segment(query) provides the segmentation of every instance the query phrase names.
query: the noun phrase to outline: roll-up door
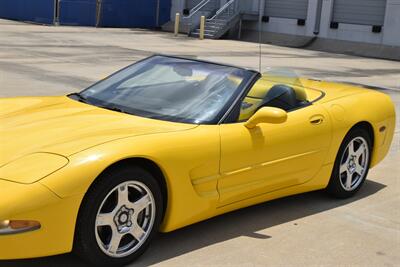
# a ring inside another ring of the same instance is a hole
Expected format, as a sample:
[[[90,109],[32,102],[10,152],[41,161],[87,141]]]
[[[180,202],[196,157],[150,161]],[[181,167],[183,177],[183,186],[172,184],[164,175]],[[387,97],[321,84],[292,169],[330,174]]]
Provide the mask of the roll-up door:
[[[96,24],[97,3],[96,0],[59,0],[59,11],[60,9],[59,17],[59,21],[61,25],[74,25],[91,26],[95,26]]]
[[[130,0],[102,0],[100,22],[99,26],[110,27],[155,27],[156,23],[157,0],[138,0],[134,1]]]
[[[367,25],[383,25],[384,21],[386,2],[386,0],[334,0],[333,15],[332,21],[342,23],[356,24]]]
[[[294,19],[306,19],[307,15],[308,4],[308,0],[266,0],[265,5],[265,15],[271,17],[291,18]]]
[[[11,19],[16,20],[37,22],[38,23],[53,24],[54,18],[54,0],[34,0],[36,1],[28,0],[0,0],[0,18]]]

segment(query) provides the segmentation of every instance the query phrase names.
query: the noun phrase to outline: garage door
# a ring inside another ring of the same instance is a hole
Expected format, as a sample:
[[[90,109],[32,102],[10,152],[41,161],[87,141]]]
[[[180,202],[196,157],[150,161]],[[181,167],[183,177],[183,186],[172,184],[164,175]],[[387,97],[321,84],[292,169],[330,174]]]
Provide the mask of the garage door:
[[[112,27],[128,27],[151,28],[164,24],[169,19],[170,13],[171,0],[102,0],[101,11],[99,26]]]
[[[0,18],[12,19],[16,20],[37,22],[38,23],[52,24],[54,20],[54,0],[34,0],[36,1],[28,0],[0,0]]]
[[[92,26],[96,26],[96,19],[97,5],[96,0],[59,0],[59,21],[61,25],[73,25]]]
[[[294,19],[306,19],[307,15],[308,4],[308,0],[266,0],[265,7],[265,15],[271,17],[291,18]]]
[[[334,0],[333,17],[334,22],[354,24],[369,25],[383,25],[384,21],[386,2],[386,0]]]

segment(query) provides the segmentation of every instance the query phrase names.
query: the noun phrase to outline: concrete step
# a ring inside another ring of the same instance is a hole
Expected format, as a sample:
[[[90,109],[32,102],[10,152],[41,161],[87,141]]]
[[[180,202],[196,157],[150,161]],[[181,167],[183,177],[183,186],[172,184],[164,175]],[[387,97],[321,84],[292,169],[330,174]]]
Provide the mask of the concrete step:
[[[208,22],[204,25],[211,27],[222,27],[228,23],[212,23]]]
[[[219,26],[213,25],[206,25],[205,28],[207,30],[218,30],[222,28],[223,26],[224,25]]]
[[[215,19],[207,20],[206,20],[204,36],[205,36],[205,38],[215,39],[223,34],[222,30],[225,30],[227,26],[231,24],[237,17],[236,16],[234,17],[222,16]],[[191,34],[191,36],[196,37],[200,36],[200,30],[199,28],[194,30]]]
[[[175,23],[174,21],[170,21],[162,25],[162,30],[165,31],[170,32],[174,32]],[[179,32],[182,33],[188,33],[188,26],[182,23],[180,23]]]
[[[207,21],[206,24],[213,25],[224,25],[228,23],[228,21],[223,21],[225,22],[220,21],[216,22],[217,21]]]
[[[222,23],[226,23],[230,20],[228,19],[215,19],[207,21],[208,22]]]
[[[216,19],[223,20],[230,20],[231,17],[228,15],[223,15],[221,16],[220,16]]]
[[[214,35],[208,34],[204,34],[204,37],[208,39],[214,39]],[[200,34],[196,32],[192,32],[191,35],[193,37],[199,37]]]
[[[205,34],[214,34],[218,31],[216,30],[208,30],[206,29],[204,30]],[[196,29],[192,32],[195,33],[200,33],[200,29]]]
[[[219,22],[211,21],[207,21],[206,24],[213,25],[224,25],[228,22]]]

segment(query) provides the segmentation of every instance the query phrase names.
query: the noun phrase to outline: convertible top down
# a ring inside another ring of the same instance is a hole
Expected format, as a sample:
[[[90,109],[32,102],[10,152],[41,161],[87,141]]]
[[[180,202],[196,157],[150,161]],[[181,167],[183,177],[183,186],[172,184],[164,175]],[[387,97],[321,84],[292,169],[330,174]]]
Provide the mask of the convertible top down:
[[[388,152],[394,132],[395,122],[394,106],[389,97],[382,93],[364,88],[297,77],[280,70],[270,70],[262,75],[254,70],[197,60],[168,56],[155,55],[129,66],[82,91],[65,96],[2,98],[0,104],[0,259],[14,259],[46,256],[73,251],[92,264],[101,265],[129,263],[143,253],[156,231],[168,232],[223,213],[273,199],[314,190],[324,189],[333,196],[341,198],[350,197],[358,191],[365,180],[369,169],[379,163]]]

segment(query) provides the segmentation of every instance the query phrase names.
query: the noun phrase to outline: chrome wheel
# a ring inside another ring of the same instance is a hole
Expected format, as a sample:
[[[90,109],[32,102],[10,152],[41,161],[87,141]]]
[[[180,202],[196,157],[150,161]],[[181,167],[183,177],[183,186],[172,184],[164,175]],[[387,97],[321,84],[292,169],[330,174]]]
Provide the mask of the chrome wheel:
[[[360,185],[363,180],[368,169],[369,159],[369,149],[367,141],[362,137],[358,136],[360,137],[356,137],[350,141],[345,149],[341,158],[340,165],[339,177],[340,183],[344,190],[351,191],[355,189]]]
[[[118,258],[125,257],[137,251],[143,244],[151,233],[154,224],[155,216],[155,201],[153,195],[148,187],[143,183],[136,181],[129,181],[120,184],[113,188],[107,195],[101,204],[96,216],[95,229],[96,241],[101,250],[108,256]]]

